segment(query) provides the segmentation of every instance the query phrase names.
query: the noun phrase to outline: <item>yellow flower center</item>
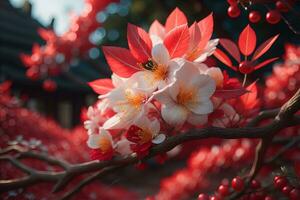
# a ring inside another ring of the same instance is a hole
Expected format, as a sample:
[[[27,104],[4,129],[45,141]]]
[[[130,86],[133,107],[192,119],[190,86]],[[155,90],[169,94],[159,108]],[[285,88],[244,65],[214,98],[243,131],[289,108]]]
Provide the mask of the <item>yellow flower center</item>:
[[[131,90],[129,89],[128,88],[125,92],[125,96],[129,104],[137,108],[139,108],[143,103],[145,99],[145,96],[143,94],[137,93],[137,94]]]
[[[195,89],[185,89],[181,87],[180,86],[179,93],[177,95],[177,103],[183,105],[188,103],[189,102],[193,101],[195,98],[195,94],[196,94],[194,90]]]
[[[101,137],[101,138],[98,143],[99,145],[100,150],[104,153],[110,151],[112,149],[112,145],[110,139],[106,137]]]
[[[142,140],[138,143],[142,144],[146,143],[152,140],[152,136],[151,131],[147,130],[143,130],[145,129],[138,131],[138,137]]]
[[[162,65],[156,65],[158,66],[154,69],[153,74],[154,72],[154,79],[157,80],[165,80],[167,77],[168,71],[166,66]]]

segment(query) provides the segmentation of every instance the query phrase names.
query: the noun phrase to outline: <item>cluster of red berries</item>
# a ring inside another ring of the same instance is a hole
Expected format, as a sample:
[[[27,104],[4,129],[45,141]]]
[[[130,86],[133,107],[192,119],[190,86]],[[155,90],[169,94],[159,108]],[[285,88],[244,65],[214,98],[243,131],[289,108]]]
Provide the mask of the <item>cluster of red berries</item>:
[[[270,10],[266,13],[265,17],[266,21],[270,24],[276,24],[280,22],[281,18],[282,18],[281,13],[287,12],[291,9],[294,2],[293,0],[276,0],[275,5],[276,9]],[[241,12],[240,8],[239,7],[239,2],[244,7],[243,2],[245,1],[231,0],[227,0],[230,6],[228,8],[227,12],[230,17],[233,18],[240,16]],[[253,23],[258,23],[262,18],[261,14],[259,11],[253,10],[249,12],[248,17],[249,21]],[[251,0],[249,0],[247,4],[251,5]]]
[[[273,184],[276,189],[277,190],[284,194],[284,196],[288,197],[291,200],[299,200],[300,198],[300,189],[298,188],[296,188],[290,184],[287,178],[283,176],[276,176],[275,175]]]
[[[211,147],[205,147],[201,148],[197,151],[192,154],[188,161],[188,166],[176,172],[170,177],[166,178],[162,180],[160,186],[160,190],[155,197],[156,200],[175,199],[187,199],[189,198],[199,191],[202,191],[210,187],[211,182],[206,175],[211,174],[216,174],[222,171],[230,168],[234,168],[238,169],[238,167],[242,166],[249,163],[249,161],[254,157],[255,142],[248,139],[244,139],[242,140],[231,140],[225,141],[219,146],[212,145]],[[234,187],[237,188],[241,187],[240,179],[234,181]],[[226,187],[219,189],[226,193]],[[217,200],[217,196],[212,199],[213,200]]]

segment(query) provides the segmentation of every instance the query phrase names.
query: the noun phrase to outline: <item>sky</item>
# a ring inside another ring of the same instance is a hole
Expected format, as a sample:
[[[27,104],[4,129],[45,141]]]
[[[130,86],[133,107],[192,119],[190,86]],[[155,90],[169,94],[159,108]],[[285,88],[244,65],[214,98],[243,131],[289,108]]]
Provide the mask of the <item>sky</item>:
[[[69,19],[70,13],[72,13],[79,14],[83,9],[84,4],[84,0],[29,0],[31,3],[33,7],[32,9],[32,13],[33,17],[40,21],[43,25],[48,25],[53,17],[56,19],[54,28],[57,33],[60,34],[64,33],[69,27]],[[10,1],[14,6],[18,7],[22,6],[24,0],[10,0]]]

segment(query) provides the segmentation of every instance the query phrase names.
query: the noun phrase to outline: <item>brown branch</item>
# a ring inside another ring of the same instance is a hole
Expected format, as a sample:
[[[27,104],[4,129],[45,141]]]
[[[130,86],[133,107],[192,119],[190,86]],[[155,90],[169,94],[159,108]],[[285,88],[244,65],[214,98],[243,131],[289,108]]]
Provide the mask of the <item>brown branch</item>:
[[[180,144],[181,144],[187,141],[209,138],[238,139],[241,138],[255,138],[262,139],[262,142],[257,152],[256,161],[253,166],[250,175],[254,176],[258,171],[263,163],[266,150],[276,133],[285,128],[300,124],[300,118],[294,115],[300,108],[300,90],[298,90],[294,96],[279,110],[274,110],[263,112],[251,121],[246,127],[238,128],[226,128],[210,127],[198,130],[193,130],[183,134],[179,134],[168,138],[162,144],[156,145],[151,149],[148,155],[142,160],[146,160],[160,154],[168,151]],[[0,191],[6,191],[23,187],[38,183],[42,181],[47,182],[54,182],[56,183],[53,189],[54,193],[62,189],[74,178],[82,174],[99,171],[93,175],[88,177],[81,182],[71,191],[66,194],[64,198],[66,199],[70,197],[78,191],[85,185],[98,178],[97,174],[107,173],[113,171],[119,167],[124,167],[138,162],[141,160],[134,155],[124,158],[117,158],[113,160],[103,162],[97,161],[93,161],[77,164],[70,164],[62,160],[57,159],[44,154],[39,153],[32,151],[27,151],[17,147],[13,148],[9,147],[11,149],[5,149],[0,151],[0,155],[4,155],[14,150],[20,153],[12,159],[15,162],[21,162],[17,159],[28,158],[34,158],[47,162],[45,163],[61,166],[64,170],[59,172],[47,171],[40,171],[30,168],[22,169],[29,174],[29,175],[20,179],[8,180],[0,180]],[[269,118],[273,118],[269,123],[263,126],[254,127],[262,121]]]

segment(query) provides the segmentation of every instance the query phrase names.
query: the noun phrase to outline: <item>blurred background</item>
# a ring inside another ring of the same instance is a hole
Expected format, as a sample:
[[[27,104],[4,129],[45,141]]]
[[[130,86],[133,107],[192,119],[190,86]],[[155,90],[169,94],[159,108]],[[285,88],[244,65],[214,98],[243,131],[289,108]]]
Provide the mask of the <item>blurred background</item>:
[[[299,24],[295,19],[295,14],[299,18],[299,2],[295,3],[292,11],[284,14],[285,18],[275,25],[268,24],[264,18],[265,13],[275,5],[271,5],[267,8],[261,5],[255,5],[249,10],[243,10],[238,18],[231,18],[227,16],[228,3],[224,0],[213,1],[205,0],[195,0],[181,1],[169,0],[165,1],[153,0],[145,0],[97,1],[71,0],[1,0],[0,5],[0,81],[11,80],[13,93],[24,101],[25,106],[32,110],[37,111],[56,120],[65,128],[71,128],[80,123],[80,115],[83,108],[95,102],[96,96],[86,83],[101,77],[108,77],[110,73],[101,50],[101,45],[111,45],[126,46],[126,27],[128,22],[139,25],[146,29],[150,26],[151,22],[157,18],[162,24],[170,12],[177,6],[186,13],[190,23],[199,20],[213,12],[215,21],[215,30],[214,37],[226,37],[236,40],[241,30],[249,23],[248,16],[250,10],[256,10],[261,11],[262,19],[259,23],[252,25],[258,35],[259,43],[278,33],[284,29],[278,41],[268,54],[278,56],[282,55],[285,43],[299,43],[300,36],[294,33],[288,26],[292,26],[294,30],[299,30]],[[51,34],[41,33],[40,29],[49,30]],[[20,55],[27,55],[27,59],[21,59]],[[266,68],[263,72],[270,72],[270,68]],[[38,48],[33,48],[35,43]],[[254,79],[258,77],[256,72]]]
[[[10,144],[35,145],[43,143],[42,147],[52,154],[72,162],[81,162],[90,160],[86,146],[86,132],[81,124],[86,118],[86,108],[97,101],[97,96],[86,83],[100,78],[109,77],[111,73],[101,50],[102,45],[120,46],[127,47],[126,30],[128,22],[138,25],[147,30],[155,18],[164,24],[167,17],[174,8],[178,7],[186,14],[190,24],[202,19],[212,12],[214,17],[214,38],[221,38],[225,37],[237,41],[240,33],[247,24],[251,24],[257,35],[258,44],[279,33],[280,37],[274,45],[261,59],[276,57],[281,58],[276,62],[281,62],[285,45],[289,43],[300,45],[300,4],[298,0],[286,0],[293,6],[286,10],[282,9],[280,22],[273,24],[268,23],[265,17],[266,13],[277,8],[274,0],[269,0],[267,4],[255,4],[258,0],[253,1],[253,5],[249,6],[250,1],[243,0],[243,5],[238,8],[240,12],[237,17],[228,17],[229,2],[224,0],[94,0],[0,0],[0,139],[0,147]],[[154,193],[159,187],[158,183],[161,178],[171,175],[174,170],[184,166],[185,162],[173,162],[163,167],[159,166],[154,161],[149,161],[152,168],[146,173],[131,169],[125,173],[121,170],[122,180],[118,174],[107,180],[108,188],[117,181],[143,196]],[[273,63],[263,69],[251,74],[250,80],[258,80],[263,84],[264,75],[271,74]],[[257,23],[250,22],[248,18],[249,13],[254,10],[260,12],[261,20]],[[232,72],[232,71],[212,57],[207,61],[207,65],[215,65]],[[212,146],[212,152],[215,152],[212,144],[217,144],[221,141],[208,139],[202,142],[200,147]],[[187,153],[183,151],[181,158],[186,159],[192,150],[196,150],[193,145]],[[0,177],[15,174],[1,169]],[[49,187],[42,188],[42,195],[49,194]],[[98,185],[92,191],[108,192],[107,187],[100,191]],[[163,163],[164,159],[160,157],[157,162]],[[6,94],[6,90],[10,90],[10,95]],[[87,199],[83,197],[78,196],[78,199]],[[146,168],[142,164],[139,168]],[[148,184],[143,184],[146,179]]]

